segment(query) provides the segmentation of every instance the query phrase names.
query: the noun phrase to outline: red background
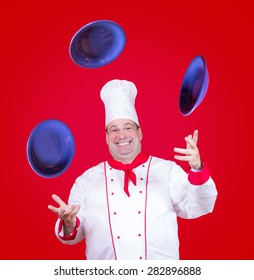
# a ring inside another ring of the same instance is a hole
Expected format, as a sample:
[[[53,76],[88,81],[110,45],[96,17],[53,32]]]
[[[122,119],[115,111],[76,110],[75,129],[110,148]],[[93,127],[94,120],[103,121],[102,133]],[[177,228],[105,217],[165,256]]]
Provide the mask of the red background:
[[[99,96],[100,89],[107,81],[115,78],[132,80],[138,88],[136,104],[144,136],[142,147],[151,154],[168,159],[173,159],[173,147],[184,147],[184,137],[199,128],[199,147],[203,158],[211,169],[219,194],[213,214],[193,220],[179,220],[180,251],[182,259],[254,259],[253,205],[254,185],[252,180],[253,142],[252,130],[253,126],[253,11],[248,1],[125,1],[27,1],[8,1],[0,8],[1,34],[1,91],[0,114],[1,135],[0,139],[1,155],[0,165],[1,181],[0,259],[84,259],[84,242],[74,246],[62,245],[54,235],[55,215],[46,208],[52,202],[51,194],[56,193],[66,200],[75,178],[88,168],[104,160],[108,155],[104,131],[104,108]],[[45,179],[35,174],[29,166],[26,156],[26,144],[31,130],[40,122],[49,118],[56,118],[65,122],[72,130],[76,143],[76,153],[70,168],[62,175],[54,179]],[[126,31],[127,41],[124,51],[112,64],[96,69],[84,69],[73,63],[68,52],[70,40],[76,31],[87,23],[101,19],[116,20]],[[207,95],[199,107],[189,117],[183,117],[178,110],[178,94],[184,74],[189,63],[197,55],[203,55],[207,63],[210,79]],[[187,165],[181,164],[187,171]]]

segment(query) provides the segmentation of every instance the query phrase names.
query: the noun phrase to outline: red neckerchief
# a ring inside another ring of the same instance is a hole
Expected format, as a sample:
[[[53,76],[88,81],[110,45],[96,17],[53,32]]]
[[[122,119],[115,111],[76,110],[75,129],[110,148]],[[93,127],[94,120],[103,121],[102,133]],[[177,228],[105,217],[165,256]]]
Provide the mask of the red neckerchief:
[[[130,197],[128,186],[129,181],[130,179],[135,186],[136,186],[136,176],[134,172],[132,170],[137,167],[144,163],[148,160],[149,156],[147,153],[141,151],[136,157],[130,164],[125,164],[121,162],[114,160],[116,159],[111,158],[108,162],[111,167],[118,170],[122,170],[125,172],[124,181],[124,190],[128,197]]]

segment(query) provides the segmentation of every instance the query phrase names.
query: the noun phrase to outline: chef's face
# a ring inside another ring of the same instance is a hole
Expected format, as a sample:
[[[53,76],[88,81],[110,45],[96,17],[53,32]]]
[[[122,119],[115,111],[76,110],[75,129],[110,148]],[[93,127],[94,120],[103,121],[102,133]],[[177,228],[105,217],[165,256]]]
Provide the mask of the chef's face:
[[[142,133],[140,127],[138,127],[136,123],[130,120],[126,119],[118,119],[118,120],[111,121],[107,127],[106,140],[111,154],[115,160],[125,163],[131,163],[134,159],[141,151],[141,145]]]

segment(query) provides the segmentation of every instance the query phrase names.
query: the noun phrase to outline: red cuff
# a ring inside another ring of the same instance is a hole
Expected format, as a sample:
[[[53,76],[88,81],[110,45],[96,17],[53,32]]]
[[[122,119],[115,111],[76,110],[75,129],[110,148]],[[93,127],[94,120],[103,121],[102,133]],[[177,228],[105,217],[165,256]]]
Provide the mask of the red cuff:
[[[191,184],[194,185],[201,185],[207,182],[211,174],[211,173],[207,166],[204,163],[202,170],[200,172],[196,172],[191,170],[190,171],[188,175],[188,179]]]
[[[60,236],[60,232],[62,231],[63,225],[63,220],[60,220],[58,230],[58,236],[63,240],[71,240],[75,239],[77,232],[77,230],[80,224],[80,219],[79,221],[78,217],[76,217],[76,223],[75,227],[73,231],[70,235],[66,236]]]

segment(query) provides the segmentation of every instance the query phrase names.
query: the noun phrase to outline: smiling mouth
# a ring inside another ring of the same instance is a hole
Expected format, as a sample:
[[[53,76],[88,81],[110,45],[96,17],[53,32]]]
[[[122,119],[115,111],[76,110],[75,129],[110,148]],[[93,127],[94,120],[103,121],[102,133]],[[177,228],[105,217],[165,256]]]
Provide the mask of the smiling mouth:
[[[118,143],[116,144],[119,146],[125,146],[131,143],[131,141],[126,142]]]

